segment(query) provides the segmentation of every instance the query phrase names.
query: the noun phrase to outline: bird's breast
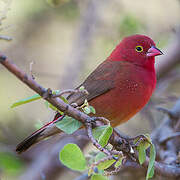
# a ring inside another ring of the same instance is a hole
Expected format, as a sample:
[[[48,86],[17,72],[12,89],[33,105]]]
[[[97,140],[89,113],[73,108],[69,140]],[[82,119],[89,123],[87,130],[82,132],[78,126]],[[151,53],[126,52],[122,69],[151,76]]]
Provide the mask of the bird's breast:
[[[129,71],[132,73],[125,72],[122,74],[123,72],[117,74],[114,79],[114,88],[112,89],[108,92],[102,95],[97,97],[91,101],[90,102],[91,105],[95,107],[97,113],[96,116],[101,116],[105,117],[110,120],[113,127],[118,125],[128,120],[135,114],[142,109],[149,100],[155,87],[156,81],[155,77],[155,73],[143,70],[137,68],[137,69]]]

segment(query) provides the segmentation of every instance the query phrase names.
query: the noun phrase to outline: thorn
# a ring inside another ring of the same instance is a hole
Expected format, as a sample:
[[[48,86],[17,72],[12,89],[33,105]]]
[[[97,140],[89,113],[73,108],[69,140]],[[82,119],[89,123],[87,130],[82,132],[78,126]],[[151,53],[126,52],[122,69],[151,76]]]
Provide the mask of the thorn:
[[[133,154],[134,154],[134,151],[132,147],[130,145],[130,153]]]
[[[30,74],[33,80],[36,78],[34,77],[32,71],[32,67],[34,63],[33,61],[31,62],[30,63]]]

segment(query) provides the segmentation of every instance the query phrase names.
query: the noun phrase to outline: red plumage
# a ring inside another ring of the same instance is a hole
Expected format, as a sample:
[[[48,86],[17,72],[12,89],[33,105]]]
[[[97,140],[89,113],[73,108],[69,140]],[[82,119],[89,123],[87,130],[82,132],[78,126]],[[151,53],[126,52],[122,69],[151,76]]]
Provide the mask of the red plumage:
[[[96,110],[96,116],[102,116],[110,120],[112,126],[114,127],[128,120],[135,114],[142,109],[149,100],[155,87],[156,83],[156,78],[154,64],[155,60],[155,56],[163,54],[160,50],[156,48],[153,40],[146,36],[140,35],[134,35],[123,39],[122,41],[115,49],[108,58],[95,69],[80,86],[84,86],[89,93],[90,94],[86,96],[81,93],[73,94],[68,97],[68,100],[70,103],[75,102],[80,105],[84,102],[84,99],[87,99],[90,105],[92,105]],[[33,144],[38,142],[46,137],[53,135],[61,131],[54,125],[59,115],[57,113],[53,121],[44,126],[39,130],[34,133],[17,146],[16,151],[20,153],[26,150]]]

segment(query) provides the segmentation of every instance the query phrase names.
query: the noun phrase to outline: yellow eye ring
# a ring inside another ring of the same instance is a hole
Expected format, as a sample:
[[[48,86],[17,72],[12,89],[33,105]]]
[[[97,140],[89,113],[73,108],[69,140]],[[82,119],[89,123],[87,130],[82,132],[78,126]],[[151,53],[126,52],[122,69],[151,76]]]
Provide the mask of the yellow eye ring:
[[[143,47],[139,45],[140,46],[136,46],[135,50],[138,52],[142,52],[143,51]]]

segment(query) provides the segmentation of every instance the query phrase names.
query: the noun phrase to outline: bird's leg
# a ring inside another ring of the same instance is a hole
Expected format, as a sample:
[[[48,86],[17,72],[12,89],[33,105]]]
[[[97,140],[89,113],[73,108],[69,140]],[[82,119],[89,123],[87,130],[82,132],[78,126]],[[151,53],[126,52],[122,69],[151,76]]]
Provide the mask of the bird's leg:
[[[87,119],[86,122],[87,123],[89,124],[90,123],[92,127],[92,128],[96,127],[96,122],[97,118],[95,117],[91,117]]]
[[[128,157],[134,161],[136,161],[135,153],[136,147],[140,145],[139,144],[143,141],[147,141],[150,143],[148,139],[149,138],[144,135],[140,135],[133,137],[132,138],[127,136],[121,135],[122,134],[118,132],[118,131],[114,129],[114,138],[117,138],[115,139],[114,140],[114,144],[116,148],[116,150],[124,152]]]
[[[117,146],[119,151],[120,150],[127,153],[129,152],[133,154],[134,152],[132,148],[132,144],[133,145],[131,140],[129,139],[131,138],[125,135],[123,135],[116,129],[114,129],[113,134],[114,132],[114,137],[116,137],[115,144],[116,142],[116,148]]]

